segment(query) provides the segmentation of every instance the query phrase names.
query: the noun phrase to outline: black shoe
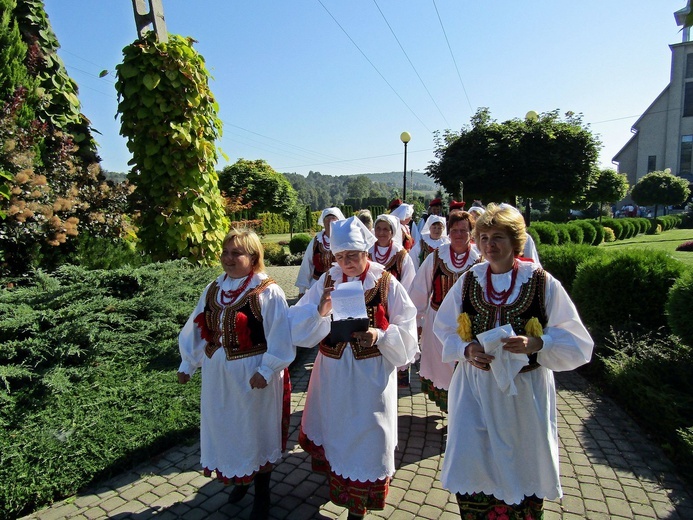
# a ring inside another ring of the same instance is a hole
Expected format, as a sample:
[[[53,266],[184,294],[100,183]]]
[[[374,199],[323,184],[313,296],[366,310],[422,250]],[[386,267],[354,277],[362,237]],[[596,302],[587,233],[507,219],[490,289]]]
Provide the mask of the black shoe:
[[[251,520],[269,520],[270,498],[270,488],[269,490],[271,476],[271,472],[267,472],[265,473],[260,473],[255,476],[255,494],[253,506],[249,518]]]
[[[236,503],[243,499],[247,493],[249,489],[249,485],[235,485],[228,498],[228,503]]]
[[[400,370],[397,374],[398,388],[410,388],[410,376],[408,368],[405,370]]]

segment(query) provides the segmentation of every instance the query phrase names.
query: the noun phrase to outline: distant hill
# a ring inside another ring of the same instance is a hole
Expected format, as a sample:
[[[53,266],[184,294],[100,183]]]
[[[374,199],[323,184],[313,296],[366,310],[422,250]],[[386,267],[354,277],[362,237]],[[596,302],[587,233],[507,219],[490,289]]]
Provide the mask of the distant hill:
[[[418,191],[436,191],[439,187],[432,178],[420,172],[413,172],[413,178],[411,173],[407,171],[407,184],[408,188],[411,188],[411,183],[413,179],[414,189]],[[386,173],[377,173],[361,174],[376,182],[382,183],[396,187],[401,187],[403,180],[403,172],[388,172]],[[352,175],[348,177],[356,177],[360,175]]]

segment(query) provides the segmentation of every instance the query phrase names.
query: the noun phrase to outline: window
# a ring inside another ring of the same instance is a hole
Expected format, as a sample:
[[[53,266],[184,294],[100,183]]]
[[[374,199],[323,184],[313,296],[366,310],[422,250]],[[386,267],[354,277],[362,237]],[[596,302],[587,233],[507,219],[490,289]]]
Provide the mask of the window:
[[[652,155],[648,157],[648,173],[652,172],[656,170],[656,156]]]
[[[686,55],[686,72],[685,77],[688,78],[693,78],[693,53],[690,53]]]
[[[693,158],[693,135],[683,135],[681,138],[681,147],[679,169],[679,175],[683,177],[689,177],[691,173]]]
[[[684,103],[683,112],[683,117],[693,116],[693,81],[685,83]]]

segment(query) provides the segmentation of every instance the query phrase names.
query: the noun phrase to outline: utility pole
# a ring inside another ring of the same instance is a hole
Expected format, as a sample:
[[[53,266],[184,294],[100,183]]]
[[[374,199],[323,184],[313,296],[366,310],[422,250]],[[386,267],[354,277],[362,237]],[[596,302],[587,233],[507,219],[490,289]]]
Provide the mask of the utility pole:
[[[168,36],[163,11],[163,0],[132,0],[135,19],[139,37],[144,37],[149,30],[155,30],[157,42],[164,43],[168,42]],[[150,25],[154,29],[149,29]]]

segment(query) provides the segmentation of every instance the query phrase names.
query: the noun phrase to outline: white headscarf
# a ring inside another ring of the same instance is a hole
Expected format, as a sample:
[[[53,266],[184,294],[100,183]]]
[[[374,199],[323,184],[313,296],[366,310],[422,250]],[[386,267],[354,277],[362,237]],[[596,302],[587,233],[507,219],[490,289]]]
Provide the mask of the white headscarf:
[[[367,252],[377,240],[370,230],[356,217],[352,216],[344,220],[333,221],[331,225],[331,250],[334,255],[342,251],[362,251]]]
[[[391,214],[382,214],[377,217],[374,223],[374,230],[376,225],[378,221],[383,221],[387,222],[393,231],[392,241],[397,244],[401,246],[402,244],[402,231],[399,219]]]
[[[430,226],[435,223],[441,223],[443,227],[443,232],[442,230],[441,238],[447,236],[446,219],[443,217],[436,215],[429,215],[422,229],[421,233],[422,235],[426,234],[430,234]]]
[[[475,218],[477,218],[485,213],[485,209],[479,206],[472,206],[468,209],[468,213],[473,214],[474,214]]]
[[[413,216],[414,210],[414,206],[409,204],[404,203],[400,205],[400,206],[393,210],[390,214],[398,218],[401,222]]]
[[[342,212],[339,208],[335,207],[331,207],[323,210],[318,220],[318,224],[320,227],[324,227],[324,219],[329,215],[333,215],[339,220],[344,220],[345,218]]]

